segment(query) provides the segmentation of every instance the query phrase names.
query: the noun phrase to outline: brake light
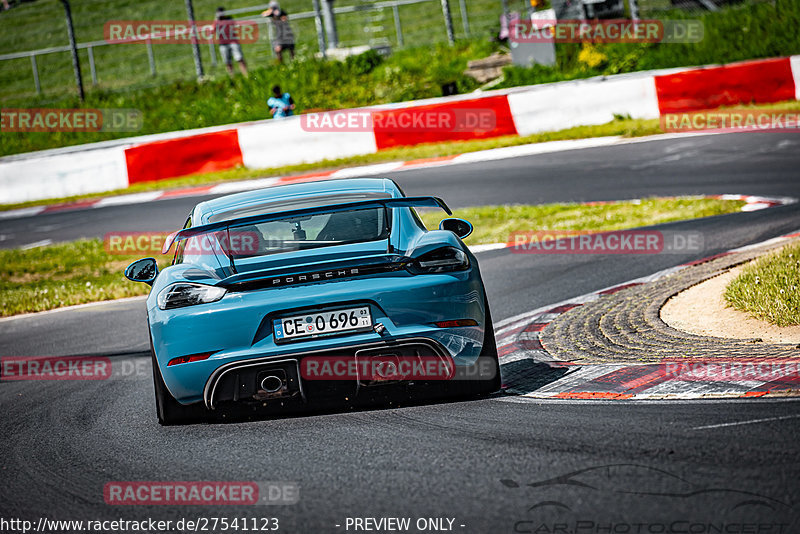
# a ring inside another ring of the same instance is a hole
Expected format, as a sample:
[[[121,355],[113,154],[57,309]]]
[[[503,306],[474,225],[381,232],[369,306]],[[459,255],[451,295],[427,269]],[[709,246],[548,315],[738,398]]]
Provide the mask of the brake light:
[[[213,352],[201,353],[183,356],[177,357],[170,360],[167,365],[169,366],[186,363],[205,360],[209,358],[215,351]]]
[[[470,319],[463,319],[459,320],[452,320],[436,322],[434,323],[437,327],[444,328],[462,327],[469,326],[477,326],[478,324],[476,320]]]
[[[406,268],[413,274],[419,274],[442,273],[469,269],[469,260],[467,256],[461,249],[450,246],[445,246],[426,253],[414,259]]]

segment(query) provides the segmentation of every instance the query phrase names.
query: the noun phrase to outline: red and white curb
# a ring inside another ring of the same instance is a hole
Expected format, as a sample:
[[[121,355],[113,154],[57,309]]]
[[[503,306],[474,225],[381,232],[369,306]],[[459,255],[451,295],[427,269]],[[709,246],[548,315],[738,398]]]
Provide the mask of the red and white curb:
[[[505,147],[447,156],[377,164],[306,173],[299,175],[272,177],[168,190],[160,190],[118,195],[72,202],[0,211],[0,220],[20,218],[50,213],[146,203],[176,198],[221,195],[272,187],[292,183],[329,179],[375,176],[379,176],[389,172],[397,172],[416,169],[483,162],[558,152],[671,139],[702,135],[717,135],[709,132],[693,132],[656,135],[630,139],[617,136],[547,142]]]
[[[266,188],[292,183],[329,179],[375,176],[387,173],[407,170],[487,161],[563,151],[607,146],[635,141],[641,141],[646,138],[631,140],[617,136],[585,139],[557,141],[499,148],[447,156],[377,164],[306,173],[299,175],[272,177],[202,186],[119,195],[96,199],[10,210],[0,212],[0,219],[12,219],[56,212],[97,208],[113,206],[146,203],[162,200],[185,197],[220,195]],[[673,138],[677,134],[668,134],[664,136],[651,136],[655,138]]]
[[[724,256],[758,247],[785,242],[800,236],[798,231],[758,243],[737,248],[712,256],[679,265],[642,277],[550,305],[503,320],[494,325],[501,367],[512,365],[521,360],[527,360],[542,370],[561,370],[562,376],[545,385],[538,385],[541,373],[515,373],[513,377],[504,377],[505,391],[519,399],[600,399],[639,400],[668,398],[683,399],[694,399],[710,397],[757,397],[788,389],[800,389],[800,361],[787,364],[785,359],[779,362],[765,362],[770,367],[765,370],[760,362],[713,360],[718,369],[724,369],[728,375],[721,377],[698,378],[691,369],[682,368],[680,362],[637,364],[579,364],[555,359],[542,346],[541,333],[548,324],[567,311],[627,288],[652,282],[689,267]]]

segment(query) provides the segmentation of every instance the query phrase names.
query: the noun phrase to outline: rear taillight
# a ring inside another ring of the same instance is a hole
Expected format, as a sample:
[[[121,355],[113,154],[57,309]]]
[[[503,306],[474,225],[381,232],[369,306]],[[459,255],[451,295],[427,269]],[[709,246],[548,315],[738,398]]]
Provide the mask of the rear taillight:
[[[169,366],[186,363],[205,360],[209,358],[215,351],[213,352],[201,353],[183,356],[177,357],[170,360],[167,365]]]
[[[477,326],[478,324],[476,320],[470,319],[462,319],[458,320],[452,320],[436,322],[434,323],[437,327],[444,328],[464,327],[469,326]]]
[[[406,268],[413,274],[419,274],[442,273],[469,269],[469,260],[465,252],[458,248],[450,246],[445,246],[426,253],[413,259]]]

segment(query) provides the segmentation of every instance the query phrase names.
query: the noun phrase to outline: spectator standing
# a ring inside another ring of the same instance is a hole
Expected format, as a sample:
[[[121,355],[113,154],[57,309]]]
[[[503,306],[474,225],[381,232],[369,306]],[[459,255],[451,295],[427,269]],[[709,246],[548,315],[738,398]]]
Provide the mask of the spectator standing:
[[[272,0],[268,5],[268,9],[262,12],[262,16],[271,18],[274,30],[273,47],[278,59],[279,64],[283,62],[283,51],[288,50],[293,60],[295,56],[295,38],[288,20],[288,13],[281,9],[278,1]]]
[[[236,23],[230,16],[226,15],[223,7],[218,7],[215,14],[214,35],[218,39],[220,54],[225,65],[229,75],[233,77],[233,61],[237,62],[240,70],[246,78],[248,73],[241,46],[236,37],[238,30]]]
[[[288,92],[282,93],[279,84],[272,87],[273,96],[267,100],[270,111],[274,118],[282,118],[290,116],[294,114],[295,104],[291,96]]]

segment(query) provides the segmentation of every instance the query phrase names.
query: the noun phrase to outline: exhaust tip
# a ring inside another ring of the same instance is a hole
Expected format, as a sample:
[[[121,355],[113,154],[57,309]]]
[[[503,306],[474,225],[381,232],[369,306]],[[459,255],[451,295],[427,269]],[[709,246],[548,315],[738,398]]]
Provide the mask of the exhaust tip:
[[[261,388],[268,393],[273,393],[277,392],[282,388],[284,384],[283,380],[279,376],[271,375],[264,378],[261,382]]]

